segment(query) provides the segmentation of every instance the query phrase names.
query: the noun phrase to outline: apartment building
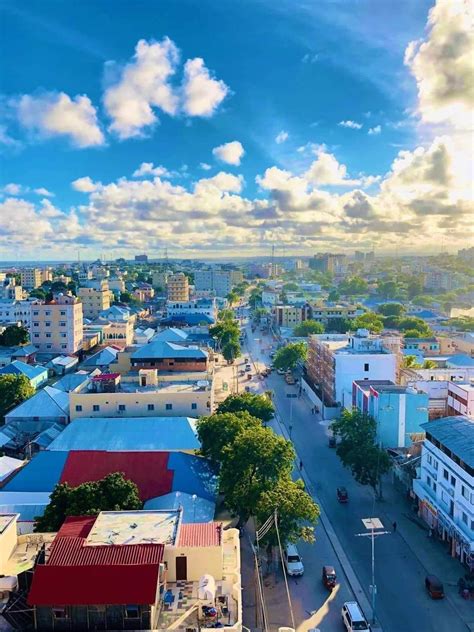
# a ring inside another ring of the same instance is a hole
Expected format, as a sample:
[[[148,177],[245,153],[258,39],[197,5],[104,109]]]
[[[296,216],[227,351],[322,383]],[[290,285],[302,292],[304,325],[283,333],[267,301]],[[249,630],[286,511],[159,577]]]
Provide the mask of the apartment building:
[[[16,285],[16,281],[14,277],[9,277],[4,280],[1,287],[1,298],[5,300],[11,300],[18,301],[23,299],[23,289],[21,285]]]
[[[306,303],[298,303],[291,305],[277,305],[272,308],[272,315],[274,324],[279,327],[293,328],[300,324],[306,320],[310,319],[311,309],[310,305]]]
[[[173,302],[185,302],[189,301],[189,282],[188,278],[183,272],[173,274],[168,277],[167,286],[167,295],[168,301]]]
[[[217,297],[226,297],[231,291],[234,286],[237,285],[243,281],[243,273],[237,270],[229,270],[211,268],[197,271],[194,274],[194,284],[197,292],[214,292]]]
[[[167,286],[169,276],[170,278],[171,273],[167,271],[155,270],[152,273],[152,283],[153,287],[157,288],[161,288],[163,291]]]
[[[326,325],[330,325],[331,321],[341,319],[347,319],[352,320],[364,312],[353,305],[346,306],[342,305],[323,306],[319,305],[314,305],[311,309],[311,313],[310,318]]]
[[[335,273],[343,270],[346,264],[346,255],[340,254],[320,253],[314,255],[309,261],[309,268],[317,271]]]
[[[22,301],[0,299],[0,324],[5,325],[16,323],[20,323],[29,330],[31,326],[31,306],[40,303],[39,299],[20,300]]]
[[[306,371],[310,386],[317,389],[321,394],[323,402],[326,406],[341,406],[350,409],[352,405],[352,396],[353,382],[359,380],[389,380],[395,383],[397,362],[396,354],[391,352],[385,347],[383,338],[378,336],[371,336],[367,330],[359,329],[355,335],[333,334],[310,335],[308,339],[308,357],[306,363]]]
[[[108,309],[111,306],[112,296],[107,280],[88,281],[85,286],[78,289],[78,296],[82,302],[84,319],[85,318],[92,320],[98,318],[101,312]]]
[[[31,290],[41,286],[44,282],[52,280],[52,271],[48,268],[43,269],[37,268],[25,268],[21,270],[21,284],[25,289]]]
[[[422,338],[408,338],[404,337],[404,348],[408,353],[411,351],[425,355],[440,355],[440,344],[436,337]]]
[[[474,384],[471,383],[447,382],[447,415],[462,415],[474,420]]]
[[[186,320],[188,318],[189,324],[198,324],[200,317],[203,321],[213,324],[217,319],[218,311],[216,299],[214,298],[199,298],[199,299],[188,301],[174,301],[168,300],[166,308],[168,319],[175,320],[182,318]],[[196,317],[196,322],[192,323],[188,316]]]
[[[58,295],[56,299],[46,303],[33,305],[31,309],[31,323],[30,334],[32,343],[40,352],[68,354],[74,354],[82,348],[83,340],[83,317],[82,304],[76,297],[69,295]]]
[[[435,530],[443,541],[448,543],[451,556],[457,558],[472,570],[474,569],[474,452],[472,447],[474,443],[474,424],[467,417],[455,416],[440,419],[424,424],[426,438],[423,442],[419,477],[413,481],[413,490],[418,500],[419,514],[431,529]]]

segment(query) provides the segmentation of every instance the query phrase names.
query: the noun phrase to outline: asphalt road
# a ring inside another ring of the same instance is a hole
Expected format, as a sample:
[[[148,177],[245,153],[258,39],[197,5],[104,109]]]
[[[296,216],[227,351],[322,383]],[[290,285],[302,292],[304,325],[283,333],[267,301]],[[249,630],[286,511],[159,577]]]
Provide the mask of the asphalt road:
[[[271,389],[274,393],[274,400],[280,417],[288,429],[290,421],[290,402],[292,402],[292,438],[298,457],[302,460],[305,472],[315,490],[355,572],[369,599],[368,588],[371,583],[371,539],[354,535],[364,531],[362,518],[379,517],[387,530],[392,531],[392,520],[397,517],[385,503],[376,503],[370,490],[356,483],[349,471],[343,468],[334,450],[328,447],[327,423],[311,413],[310,405],[304,397],[291,400],[287,397],[287,392],[297,392],[297,388],[286,385],[282,376],[273,373],[268,379],[254,385],[257,390]],[[423,589],[426,571],[405,541],[397,532],[377,538],[376,545],[377,616],[385,632],[466,632],[466,626],[448,600],[432,601]],[[301,544],[301,552],[306,561],[306,577],[291,588],[295,600],[304,602],[303,608],[317,608],[321,600],[319,575],[322,563],[333,563],[335,556],[320,526],[315,546]],[[272,341],[260,331],[252,333],[248,326],[246,348],[258,368],[270,364],[267,351]],[[319,626],[323,630],[341,630],[340,605],[351,592],[345,586],[340,595],[336,595],[334,606]],[[342,484],[349,490],[349,504],[343,505],[337,501],[335,488]]]

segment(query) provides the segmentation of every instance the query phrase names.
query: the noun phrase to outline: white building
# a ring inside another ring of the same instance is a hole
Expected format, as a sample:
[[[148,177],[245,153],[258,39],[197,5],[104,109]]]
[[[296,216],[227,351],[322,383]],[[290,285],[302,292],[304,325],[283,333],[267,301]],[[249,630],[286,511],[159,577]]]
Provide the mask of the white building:
[[[37,299],[32,299],[28,300],[17,301],[13,300],[0,300],[0,324],[5,325],[15,323],[20,323],[25,327],[29,329],[31,325],[31,306],[41,302]]]
[[[239,270],[209,269],[199,270],[194,273],[194,283],[196,292],[209,291],[213,291],[216,296],[223,297],[227,296],[235,285],[240,284],[243,280],[243,275]]]
[[[413,489],[418,499],[420,515],[432,529],[436,530],[441,538],[449,543],[451,556],[458,558],[474,570],[474,422],[464,417],[459,416],[445,418],[423,424],[426,431],[426,438],[423,444],[419,477],[413,481]]]
[[[469,383],[462,383],[448,382],[447,405],[447,415],[464,415],[474,420],[474,385]]]
[[[207,317],[214,323],[217,319],[218,310],[215,298],[201,298],[196,300],[184,301],[168,301],[166,309],[168,317],[196,315],[202,315]]]
[[[265,288],[262,292],[262,305],[268,307],[272,307],[276,305],[278,301],[279,296],[279,292],[278,292],[273,289],[269,288]]]

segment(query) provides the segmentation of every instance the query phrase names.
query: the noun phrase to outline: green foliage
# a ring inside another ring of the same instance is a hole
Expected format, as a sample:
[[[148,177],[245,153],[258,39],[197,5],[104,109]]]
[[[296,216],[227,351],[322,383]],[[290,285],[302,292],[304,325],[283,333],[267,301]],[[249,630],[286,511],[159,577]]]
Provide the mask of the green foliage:
[[[249,413],[252,417],[260,419],[263,423],[268,422],[273,418],[274,412],[274,405],[267,395],[262,395],[249,392],[245,392],[241,394],[228,396],[224,401],[220,403],[217,409],[217,413],[235,413],[245,411]]]
[[[231,305],[234,303],[238,302],[239,298],[240,295],[236,292],[233,289],[226,297],[229,302],[230,306]]]
[[[37,298],[41,300],[49,300],[49,292],[41,287],[34,289],[29,292],[29,297],[32,298]],[[52,299],[52,294],[51,297]]]
[[[381,476],[389,471],[391,464],[388,454],[376,444],[376,421],[371,417],[356,410],[351,412],[344,410],[340,418],[331,424],[332,433],[339,439],[336,451],[344,466],[350,469],[356,481],[364,485],[370,485],[377,495],[380,483]]]
[[[366,281],[362,278],[358,276],[350,277],[343,280],[338,286],[338,290],[341,295],[351,296],[363,294],[368,291],[368,285]]]
[[[296,292],[300,289],[299,288],[298,284],[291,282],[284,284],[282,289],[287,292]]]
[[[352,329],[356,330],[360,328],[364,329],[368,329],[371,333],[379,333],[383,330],[384,326],[383,320],[379,315],[374,312],[367,312],[354,319],[352,325]]]
[[[331,289],[328,295],[328,301],[331,302],[336,302],[340,300],[340,294],[337,289]]]
[[[262,299],[262,289],[257,287],[258,288],[253,288],[250,293],[249,299],[249,303],[250,307],[254,309],[258,306],[261,305]]]
[[[102,511],[138,510],[142,508],[142,502],[140,501],[138,489],[135,483],[125,478],[123,473],[110,473],[104,478],[95,482],[86,482],[72,489],[67,483],[57,484],[52,492],[49,503],[43,516],[36,519],[35,532],[53,532],[58,530],[67,516],[97,515]]]
[[[7,346],[5,347],[21,345],[28,343],[29,339],[29,334],[27,329],[21,326],[12,325],[6,327],[2,334],[0,334],[0,346]]]
[[[378,306],[377,311],[384,316],[391,317],[399,317],[404,315],[406,311],[405,306],[399,303],[385,303]]]
[[[451,327],[459,331],[470,332],[474,332],[474,317],[466,316],[462,316],[460,317],[452,318],[447,320],[443,322],[443,326],[444,325]]]
[[[230,342],[239,344],[240,329],[236,320],[222,320],[217,322],[214,326],[209,328],[209,332],[212,337],[216,337],[222,348]]]
[[[325,330],[329,333],[345,333],[349,331],[353,328],[352,321],[347,318],[330,318]]]
[[[235,314],[233,310],[231,309],[224,309],[219,311],[218,316],[218,320],[229,321],[234,321],[235,319]]]
[[[263,316],[267,315],[267,311],[266,309],[261,307],[257,307],[253,312],[253,317],[257,323],[260,323]]]
[[[296,343],[291,343],[277,351],[274,358],[273,363],[276,368],[286,370],[295,368],[299,361],[304,361],[307,356],[307,345],[303,342],[298,342]]]
[[[423,290],[423,282],[422,278],[418,277],[412,277],[407,284],[407,295],[409,299],[413,299],[416,296],[421,294]]]
[[[136,305],[140,303],[130,292],[124,291],[126,292],[121,292],[120,297],[120,302],[125,303],[131,305]]]
[[[408,316],[400,319],[398,323],[398,327],[400,331],[405,332],[406,337],[429,337],[433,335],[431,328],[427,325],[425,321],[420,318],[412,316]],[[416,330],[420,335],[412,335]]]
[[[260,427],[261,423],[260,419],[252,416],[247,412],[243,410],[239,412],[221,412],[208,416],[199,418],[197,425],[197,431],[199,440],[201,444],[201,454],[215,462],[220,463],[222,459],[223,450],[226,445],[232,444],[238,434],[247,428]]]
[[[401,298],[403,295],[403,291],[402,289],[395,280],[388,280],[384,281],[378,281],[377,291],[378,295],[386,299],[392,299],[390,300]]]
[[[420,366],[418,362],[417,357],[413,355],[407,355],[403,357],[402,364],[402,368],[420,368]]]
[[[33,395],[35,391],[28,380],[24,375],[2,374],[0,377],[0,417],[4,417],[9,410],[17,406]]]
[[[428,359],[423,362],[422,368],[425,369],[432,369],[436,368],[437,365],[435,361],[431,360]]]
[[[225,360],[230,364],[232,364],[236,358],[240,356],[241,350],[239,341],[233,338],[227,341],[222,347],[222,353]]]
[[[307,337],[311,334],[319,334],[324,333],[324,326],[321,322],[313,320],[304,321],[295,327],[293,331],[293,335],[297,337]]]

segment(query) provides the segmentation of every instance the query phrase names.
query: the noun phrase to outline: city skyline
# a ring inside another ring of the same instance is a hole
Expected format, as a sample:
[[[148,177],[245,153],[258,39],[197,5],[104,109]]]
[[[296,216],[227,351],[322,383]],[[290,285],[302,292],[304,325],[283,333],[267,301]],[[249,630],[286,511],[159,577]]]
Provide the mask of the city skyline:
[[[227,258],[269,254],[272,245],[286,255],[375,249],[379,254],[452,252],[472,244],[472,69],[468,3],[461,0],[379,3],[368,0],[353,7],[337,2],[306,3],[280,2],[276,8],[268,2],[223,6],[214,3],[172,2],[132,4],[86,3],[76,7],[43,2],[40,13],[35,2],[3,4],[2,88],[0,138],[2,151],[0,260],[70,260],[123,256],[145,252],[157,259],[166,247],[173,258]]]

